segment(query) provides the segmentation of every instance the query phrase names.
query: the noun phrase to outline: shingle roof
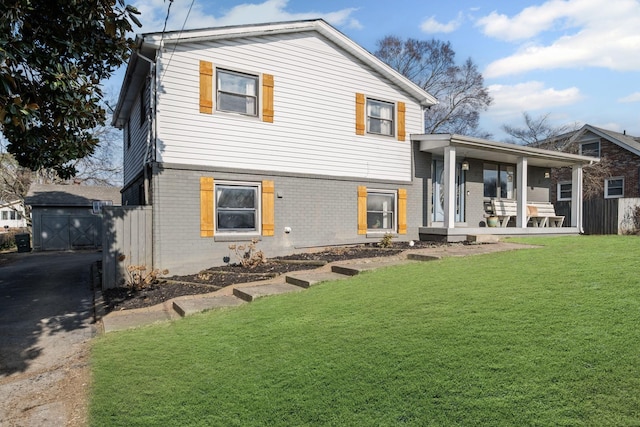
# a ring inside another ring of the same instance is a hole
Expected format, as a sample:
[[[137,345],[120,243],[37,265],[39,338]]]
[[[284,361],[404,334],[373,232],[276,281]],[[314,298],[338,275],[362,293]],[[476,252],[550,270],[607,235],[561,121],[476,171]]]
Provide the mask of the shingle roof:
[[[115,206],[121,205],[121,199],[120,188],[116,187],[96,186],[69,185],[51,184],[32,184],[25,198],[25,204],[33,206],[83,206],[92,207],[92,201],[103,201],[108,200],[112,201]]]
[[[591,131],[628,150],[636,154],[636,155],[640,155],[640,142],[637,137],[632,136],[625,133],[614,132],[614,131],[604,129],[589,125],[585,125],[583,129]]]

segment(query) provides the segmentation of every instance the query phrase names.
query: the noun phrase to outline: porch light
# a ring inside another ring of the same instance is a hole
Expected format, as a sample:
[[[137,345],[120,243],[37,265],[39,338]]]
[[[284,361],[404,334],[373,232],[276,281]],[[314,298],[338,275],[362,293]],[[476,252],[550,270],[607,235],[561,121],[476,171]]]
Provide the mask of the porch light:
[[[468,171],[469,169],[469,162],[466,160],[464,160],[461,165],[461,169],[464,171]]]
[[[551,178],[550,177],[550,173],[549,172],[545,172],[544,174],[544,178],[547,179]]]

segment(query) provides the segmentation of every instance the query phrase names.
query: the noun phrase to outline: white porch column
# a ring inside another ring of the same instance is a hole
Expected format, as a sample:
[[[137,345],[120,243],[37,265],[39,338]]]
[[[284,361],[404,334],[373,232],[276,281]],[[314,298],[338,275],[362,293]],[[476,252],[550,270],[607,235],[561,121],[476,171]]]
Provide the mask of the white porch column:
[[[525,156],[518,159],[516,174],[517,178],[517,210],[516,227],[523,228],[527,228],[527,201],[528,171],[528,160]]]
[[[584,232],[583,227],[583,208],[582,204],[583,194],[583,172],[582,165],[574,165],[572,168],[572,186],[571,209],[571,227],[578,227],[578,232],[583,233]]]
[[[444,227],[449,228],[454,228],[455,224],[455,210],[456,196],[455,198],[456,186],[455,178],[456,170],[456,151],[455,147],[448,146],[444,148],[444,183],[445,187],[444,198]]]

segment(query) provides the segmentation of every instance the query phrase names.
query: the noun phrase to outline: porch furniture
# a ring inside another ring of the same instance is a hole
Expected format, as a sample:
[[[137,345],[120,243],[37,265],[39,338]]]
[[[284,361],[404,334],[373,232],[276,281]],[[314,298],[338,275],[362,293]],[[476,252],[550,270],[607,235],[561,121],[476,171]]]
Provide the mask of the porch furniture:
[[[514,200],[496,199],[492,200],[493,215],[498,217],[499,223],[501,227],[507,227],[508,224],[511,218],[517,216],[517,202]]]
[[[554,205],[550,202],[528,202],[527,208],[528,214],[535,226],[544,227],[544,226],[551,227],[562,227],[565,217],[556,215]]]

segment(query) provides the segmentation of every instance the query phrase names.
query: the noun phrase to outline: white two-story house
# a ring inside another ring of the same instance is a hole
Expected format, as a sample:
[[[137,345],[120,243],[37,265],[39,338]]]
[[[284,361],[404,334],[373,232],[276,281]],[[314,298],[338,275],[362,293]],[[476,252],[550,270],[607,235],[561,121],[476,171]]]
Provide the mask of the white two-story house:
[[[453,136],[424,136],[423,112],[438,101],[323,20],[314,20],[139,35],[128,67],[112,123],[124,130],[124,174],[123,205],[151,205],[152,213],[153,267],[169,269],[172,274],[192,273],[206,267],[222,264],[232,254],[229,245],[258,239],[257,247],[270,257],[315,247],[379,241],[388,232],[400,241],[447,235],[449,230],[460,227],[481,228],[484,215],[483,194],[474,194],[468,189],[483,187],[483,164],[502,177],[500,167],[513,179],[509,195],[516,198],[516,188],[545,191],[544,172],[548,158],[562,165],[581,164],[580,156],[553,153]],[[471,162],[471,171],[460,166]],[[467,175],[475,184],[465,182]]]

